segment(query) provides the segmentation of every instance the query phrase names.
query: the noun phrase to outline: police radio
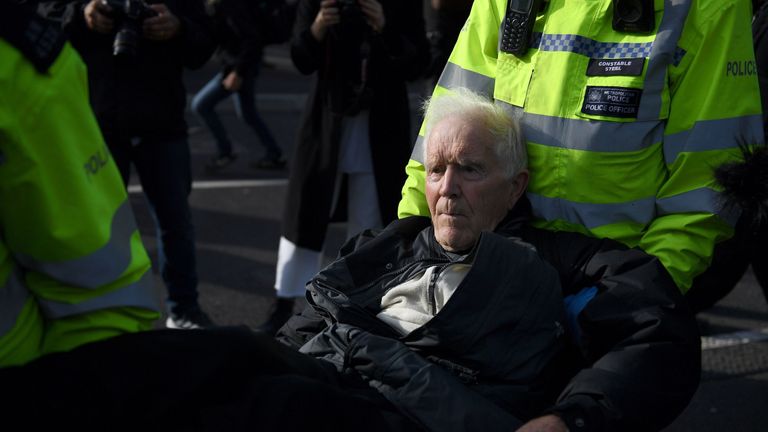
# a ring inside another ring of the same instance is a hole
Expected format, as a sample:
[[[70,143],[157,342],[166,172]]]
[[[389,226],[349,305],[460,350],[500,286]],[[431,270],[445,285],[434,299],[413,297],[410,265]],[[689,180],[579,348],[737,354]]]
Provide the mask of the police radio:
[[[530,46],[533,29],[538,11],[539,11],[544,0],[508,0],[506,12],[502,28],[502,35],[499,49],[504,52],[520,56],[524,55]]]
[[[654,9],[654,0],[613,0],[613,18],[612,25],[613,29],[620,32],[635,33],[649,33],[655,28]]]

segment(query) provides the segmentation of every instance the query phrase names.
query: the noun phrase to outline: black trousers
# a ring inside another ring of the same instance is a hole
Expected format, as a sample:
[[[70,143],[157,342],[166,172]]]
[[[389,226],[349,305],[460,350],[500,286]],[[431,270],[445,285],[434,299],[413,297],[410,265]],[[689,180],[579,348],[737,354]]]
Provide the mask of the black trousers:
[[[241,430],[280,431],[302,430],[323,431],[389,431],[414,429],[412,425],[375,391],[362,388],[350,388],[332,366],[286,347],[265,335],[233,327],[204,330],[160,330],[126,335],[83,346],[69,352],[49,355],[23,366],[0,369],[3,399],[0,410],[6,424],[18,424],[28,428],[54,427],[58,429],[69,426],[78,430],[156,430]]]

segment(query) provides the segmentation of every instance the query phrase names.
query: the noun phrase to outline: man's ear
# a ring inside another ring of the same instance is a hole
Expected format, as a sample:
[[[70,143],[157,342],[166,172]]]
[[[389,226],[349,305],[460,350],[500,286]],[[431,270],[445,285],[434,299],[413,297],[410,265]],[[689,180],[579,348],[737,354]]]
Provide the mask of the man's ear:
[[[513,175],[512,182],[513,187],[510,194],[509,201],[508,209],[512,209],[519,199],[522,196],[526,189],[529,181],[529,173],[527,169],[523,169],[514,176]]]

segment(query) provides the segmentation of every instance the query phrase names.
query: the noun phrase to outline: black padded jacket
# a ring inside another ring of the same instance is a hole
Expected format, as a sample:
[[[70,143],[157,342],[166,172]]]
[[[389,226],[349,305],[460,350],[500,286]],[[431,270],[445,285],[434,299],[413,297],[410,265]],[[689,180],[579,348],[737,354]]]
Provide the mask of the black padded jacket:
[[[409,337],[399,337],[374,318],[382,293],[420,256],[419,235],[430,226],[428,218],[416,217],[395,221],[379,233],[367,232],[349,241],[341,250],[339,259],[321,272],[308,286],[309,309],[291,319],[278,334],[278,339],[297,349],[311,341],[341,346],[345,356],[335,359],[338,370],[358,368],[397,408],[429,430],[512,430],[523,420],[548,413],[560,415],[573,431],[636,431],[659,430],[671,422],[686,406],[698,386],[700,371],[700,342],[695,320],[667,272],[656,258],[608,239],[596,239],[573,233],[547,231],[529,227],[530,204],[523,199],[497,228],[494,236],[484,234],[475,249],[475,263],[461,288],[434,319]],[[505,323],[524,323],[539,315],[544,323],[551,321],[551,309],[536,310],[552,299],[536,302],[530,296],[514,306],[503,301],[506,283],[523,292],[547,286],[547,269],[538,258],[552,265],[558,275],[564,296],[594,285],[599,291],[578,316],[581,335],[577,342],[564,350],[553,340],[531,331],[528,338],[516,339],[514,327],[505,327]],[[508,260],[526,255],[517,247],[512,255],[502,253],[484,254],[483,242],[497,243],[501,237],[516,238],[511,245],[529,244],[539,258],[528,257],[528,269]],[[383,372],[366,345],[375,346],[391,355],[404,356]],[[519,374],[486,381],[486,375],[515,369],[519,364],[531,368]],[[536,340],[553,349],[537,359]],[[494,362],[496,358],[511,362],[508,369]],[[384,337],[408,349],[381,342]],[[322,356],[320,348],[304,348]],[[473,284],[472,273],[480,280],[483,284]],[[325,358],[333,362],[335,357],[329,351]],[[523,375],[530,380],[520,387]],[[531,361],[515,364],[517,358]],[[477,378],[466,380],[466,373]]]

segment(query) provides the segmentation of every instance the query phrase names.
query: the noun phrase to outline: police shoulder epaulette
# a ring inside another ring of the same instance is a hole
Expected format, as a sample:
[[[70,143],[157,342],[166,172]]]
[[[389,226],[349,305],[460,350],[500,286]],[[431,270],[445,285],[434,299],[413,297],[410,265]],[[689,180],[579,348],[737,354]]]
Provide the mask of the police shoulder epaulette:
[[[34,66],[40,73],[45,73],[57,58],[67,40],[59,24],[37,15],[32,7],[23,4],[19,4],[14,0],[1,0],[0,5],[0,37],[4,39],[19,50]]]

